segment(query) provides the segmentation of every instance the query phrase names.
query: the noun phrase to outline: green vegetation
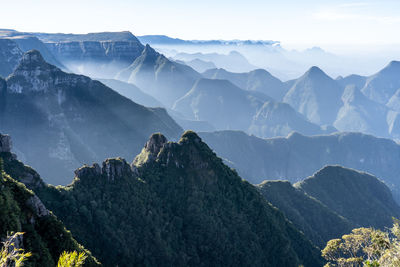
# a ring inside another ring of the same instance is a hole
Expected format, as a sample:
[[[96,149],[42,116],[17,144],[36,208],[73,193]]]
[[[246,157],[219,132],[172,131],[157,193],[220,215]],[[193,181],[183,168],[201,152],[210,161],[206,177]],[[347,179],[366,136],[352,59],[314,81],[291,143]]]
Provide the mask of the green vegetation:
[[[375,177],[369,174],[337,166],[327,166],[305,180],[294,185],[297,188],[304,191],[310,196],[318,200],[332,210],[350,221],[354,227],[372,227],[380,229],[391,226],[393,217],[400,218],[400,208],[394,200],[388,187],[381,181]]]
[[[393,267],[400,266],[400,230],[399,221],[395,220],[392,228],[388,231],[383,231],[370,228],[361,228],[353,229],[351,233],[343,236],[339,239],[334,239],[330,240],[322,251],[322,255],[329,263],[325,266],[355,267],[359,266],[376,267]]]
[[[316,199],[308,195],[303,191],[295,188],[287,181],[266,181],[261,184],[258,187],[262,195],[273,205],[283,212],[286,217],[316,245],[322,249],[330,239],[338,237],[350,231],[355,226],[345,218],[333,211]]]
[[[57,267],[78,267],[83,266],[84,263],[87,257],[85,253],[83,252],[79,253],[75,251],[68,253],[64,251],[60,257],[58,262]]]
[[[322,260],[317,250],[291,223],[286,220],[280,211],[270,205],[252,185],[242,180],[237,173],[226,166],[194,132],[186,132],[178,143],[167,142],[160,134],[152,136],[138,160],[139,164],[131,168],[124,160],[119,158],[106,160],[101,167],[97,165],[83,167],[76,172],[76,177],[71,185],[64,187],[44,186],[35,189],[45,205],[55,213],[72,232],[76,238],[107,266],[134,266],[211,266],[215,265],[276,266],[321,266]],[[6,161],[6,170],[11,161]]]
[[[13,266],[18,267],[23,266],[25,261],[33,254],[29,253],[31,252],[25,253],[23,249],[17,247],[15,243],[16,243],[16,240],[24,234],[20,232],[7,237],[5,242],[3,242],[3,245],[0,251],[0,267],[4,267]]]
[[[87,266],[95,266],[99,265],[96,259],[86,250],[74,240],[71,234],[57,218],[46,210],[40,201],[31,190],[27,189],[25,185],[15,180],[2,170],[0,180],[0,239],[7,237],[9,232],[24,232],[23,239],[23,246],[26,252],[32,253],[25,263],[26,266],[55,266],[61,253],[66,250],[84,252],[88,254]],[[7,170],[10,161],[16,162],[10,158],[6,158],[5,160],[1,159],[5,166],[3,168]],[[11,154],[9,153],[2,153],[2,157]],[[13,168],[19,164],[14,164]]]

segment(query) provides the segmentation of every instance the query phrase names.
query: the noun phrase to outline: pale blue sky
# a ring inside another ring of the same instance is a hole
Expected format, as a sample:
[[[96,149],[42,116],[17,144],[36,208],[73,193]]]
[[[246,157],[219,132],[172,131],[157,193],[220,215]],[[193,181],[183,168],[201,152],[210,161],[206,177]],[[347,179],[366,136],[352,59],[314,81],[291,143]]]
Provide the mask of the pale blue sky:
[[[400,0],[360,0],[356,1],[332,0],[305,0],[301,1],[287,0],[248,0],[244,1],[232,0],[199,0],[195,1],[173,0],[166,1],[146,0],[137,1],[121,0],[70,0],[66,1],[52,0],[0,0],[1,7],[0,14],[0,28],[11,28],[23,31],[63,32],[84,33],[89,32],[131,30],[135,35],[154,34],[163,34],[186,39],[251,39],[278,40],[287,45],[353,45],[400,44]]]

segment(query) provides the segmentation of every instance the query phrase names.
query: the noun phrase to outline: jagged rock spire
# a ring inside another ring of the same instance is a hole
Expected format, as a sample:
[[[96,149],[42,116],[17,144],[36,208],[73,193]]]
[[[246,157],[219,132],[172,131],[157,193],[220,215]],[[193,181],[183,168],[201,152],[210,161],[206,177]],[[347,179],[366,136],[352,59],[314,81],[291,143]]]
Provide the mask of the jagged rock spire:
[[[154,160],[157,156],[161,150],[163,146],[167,143],[167,138],[163,135],[160,133],[155,133],[151,135],[149,139],[146,143],[140,154],[136,156],[132,164],[132,166],[137,166],[135,167],[142,165],[147,162]]]
[[[0,132],[0,153],[2,152],[6,152],[10,153],[12,145],[11,138],[9,135],[2,135]]]

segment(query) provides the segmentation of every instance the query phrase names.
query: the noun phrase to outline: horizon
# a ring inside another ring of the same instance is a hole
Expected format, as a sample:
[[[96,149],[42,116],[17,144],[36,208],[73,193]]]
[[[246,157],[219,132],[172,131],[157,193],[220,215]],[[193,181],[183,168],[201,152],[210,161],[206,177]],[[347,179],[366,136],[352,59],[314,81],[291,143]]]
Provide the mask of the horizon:
[[[400,2],[393,0],[380,1],[376,0],[346,1],[341,0],[327,1],[308,0],[301,3],[291,0],[285,0],[280,2],[252,0],[246,2],[221,0],[216,3],[207,0],[200,3],[175,0],[166,3],[154,0],[145,2],[116,0],[111,3],[104,0],[88,0],[84,2],[76,0],[66,2],[46,0],[31,2],[27,0],[16,0],[3,3],[3,12],[0,12],[0,28],[7,28],[27,32],[70,33],[82,34],[92,32],[116,31],[127,30],[137,36],[148,35],[164,35],[185,40],[271,40],[280,42],[282,46],[291,49],[302,49],[317,46],[329,51],[354,50],[361,47],[366,50],[385,50],[400,43],[400,36],[394,34],[400,26],[400,17],[397,12],[400,8]],[[29,25],[25,24],[26,19],[30,21]],[[58,23],[48,23],[54,20]]]

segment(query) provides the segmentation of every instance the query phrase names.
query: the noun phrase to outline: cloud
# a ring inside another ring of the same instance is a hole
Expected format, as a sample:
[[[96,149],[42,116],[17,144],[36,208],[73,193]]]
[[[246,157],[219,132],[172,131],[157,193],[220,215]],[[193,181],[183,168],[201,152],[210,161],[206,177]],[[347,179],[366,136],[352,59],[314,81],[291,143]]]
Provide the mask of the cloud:
[[[370,22],[382,24],[395,24],[400,23],[400,16],[394,15],[374,15],[378,12],[372,8],[372,4],[367,2],[355,2],[353,3],[348,3],[326,8],[313,13],[313,18],[320,20],[333,21],[357,21]]]
[[[362,7],[371,6],[371,3],[365,2],[355,2],[353,3],[347,3],[339,5],[340,8],[353,8]]]

